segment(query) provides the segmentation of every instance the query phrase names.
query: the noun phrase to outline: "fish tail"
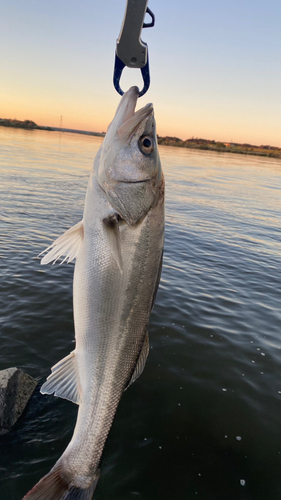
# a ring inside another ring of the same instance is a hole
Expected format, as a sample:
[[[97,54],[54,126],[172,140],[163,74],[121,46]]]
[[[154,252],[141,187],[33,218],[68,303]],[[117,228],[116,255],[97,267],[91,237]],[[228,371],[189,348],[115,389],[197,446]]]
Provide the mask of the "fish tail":
[[[99,478],[99,471],[97,471],[97,475],[90,487],[86,489],[77,488],[67,482],[63,477],[61,465],[56,466],[33,487],[22,500],[91,500]]]
[[[88,489],[82,489],[74,487],[71,488],[63,498],[63,500],[92,500],[93,494],[97,484],[98,480],[98,478],[97,478]]]

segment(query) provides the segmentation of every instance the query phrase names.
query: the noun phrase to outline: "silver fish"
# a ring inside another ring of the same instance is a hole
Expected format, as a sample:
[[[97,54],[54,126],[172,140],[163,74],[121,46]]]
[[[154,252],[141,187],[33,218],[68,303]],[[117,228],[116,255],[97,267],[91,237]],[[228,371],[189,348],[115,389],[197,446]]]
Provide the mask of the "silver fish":
[[[104,446],[119,402],[124,390],[142,373],[149,350],[147,327],[151,310],[153,306],[161,274],[164,233],[164,181],[158,152],[153,107],[150,103],[135,113],[139,90],[132,86],[123,96],[101,147],[96,155],[87,190],[83,220],[67,231],[49,247],[41,263],[46,264],[63,256],[68,262],[76,258],[73,289],[76,348],[68,356],[53,366],[51,374],[41,388],[42,394],[52,394],[70,400],[79,405],[77,420],[73,436],[67,448],[51,470],[24,498],[30,500],[91,500],[99,477],[99,466]]]

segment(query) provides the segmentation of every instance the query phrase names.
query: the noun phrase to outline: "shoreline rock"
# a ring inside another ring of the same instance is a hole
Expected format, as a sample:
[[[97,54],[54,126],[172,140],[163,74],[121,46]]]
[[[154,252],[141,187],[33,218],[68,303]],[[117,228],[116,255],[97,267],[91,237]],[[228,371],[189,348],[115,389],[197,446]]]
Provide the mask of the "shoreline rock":
[[[0,370],[0,435],[9,432],[9,431],[17,421],[22,414],[29,400],[37,385],[37,381],[21,370],[15,367],[12,367],[4,370]]]

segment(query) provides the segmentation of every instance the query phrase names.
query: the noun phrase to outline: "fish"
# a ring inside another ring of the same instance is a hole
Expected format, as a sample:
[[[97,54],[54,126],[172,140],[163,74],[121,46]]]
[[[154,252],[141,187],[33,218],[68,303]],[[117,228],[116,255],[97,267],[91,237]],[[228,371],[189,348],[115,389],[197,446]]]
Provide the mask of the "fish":
[[[51,373],[41,388],[41,394],[51,394],[71,401],[79,405],[76,424],[71,441],[50,472],[39,481],[25,496],[24,500],[91,500],[99,478],[102,452],[123,392],[142,374],[149,351],[148,322],[155,300],[161,274],[164,239],[164,198],[165,184],[158,150],[154,110],[151,103],[135,111],[139,93],[138,87],[131,87],[122,97],[102,144],[95,158],[86,193],[83,219],[54,241],[43,253],[42,265],[60,260],[69,262],[75,259],[73,286],[73,308],[75,331],[75,350],[52,367]]]

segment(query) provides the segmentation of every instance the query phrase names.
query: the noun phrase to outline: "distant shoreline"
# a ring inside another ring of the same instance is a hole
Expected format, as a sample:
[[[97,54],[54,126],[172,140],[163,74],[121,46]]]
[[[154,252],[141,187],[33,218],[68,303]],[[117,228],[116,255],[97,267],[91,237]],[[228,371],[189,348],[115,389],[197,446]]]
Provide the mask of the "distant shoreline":
[[[198,138],[194,138],[188,139],[184,141],[175,137],[158,137],[158,145],[164,145],[178,147],[189,148],[187,149],[207,150],[212,151],[220,153],[230,153],[261,156],[281,159],[281,148],[264,145],[258,146],[249,144],[229,143],[218,142],[213,140],[209,140]]]
[[[13,128],[19,128],[29,130],[35,130],[56,131],[81,134],[93,136],[104,137],[106,133],[102,133],[71,129],[55,127],[41,126],[30,120],[26,120],[22,121],[13,119],[0,119],[0,126],[8,127]]]
[[[258,146],[249,144],[230,143],[220,142],[198,138],[192,138],[184,141],[176,137],[172,137],[168,136],[164,137],[157,136],[159,146],[160,145],[176,147],[181,147],[189,149],[206,150],[218,152],[253,155],[275,158],[281,159],[281,148],[265,145]],[[105,133],[92,132],[80,130],[55,127],[40,126],[30,120],[24,120],[24,121],[9,119],[0,119],[0,126],[30,130],[35,130],[56,131],[81,134],[93,136],[104,137]]]

